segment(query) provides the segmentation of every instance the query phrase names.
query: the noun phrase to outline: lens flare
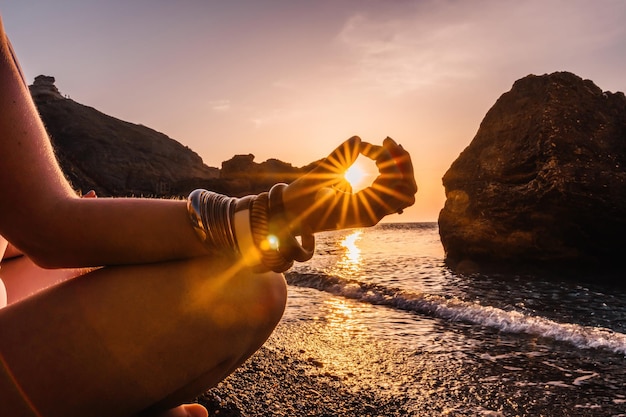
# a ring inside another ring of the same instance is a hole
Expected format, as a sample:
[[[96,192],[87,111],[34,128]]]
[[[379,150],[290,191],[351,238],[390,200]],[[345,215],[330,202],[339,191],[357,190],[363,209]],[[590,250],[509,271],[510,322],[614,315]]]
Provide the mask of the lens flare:
[[[277,250],[279,246],[279,239],[276,235],[269,234],[265,240],[261,242],[262,250]]]
[[[348,181],[353,189],[353,190],[357,190],[363,188],[365,180],[367,174],[363,168],[360,164],[356,162],[346,170],[343,175],[346,181]]]

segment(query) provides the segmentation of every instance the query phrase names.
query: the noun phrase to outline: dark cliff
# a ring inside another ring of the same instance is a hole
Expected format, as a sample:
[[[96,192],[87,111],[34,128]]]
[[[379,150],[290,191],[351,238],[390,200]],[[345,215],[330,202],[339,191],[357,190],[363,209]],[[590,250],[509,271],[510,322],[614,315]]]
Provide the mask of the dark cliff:
[[[231,195],[237,196],[264,191],[276,182],[289,182],[301,173],[301,169],[277,160],[255,163],[253,154],[245,157],[237,156],[224,163],[224,169],[208,167],[194,151],[165,135],[147,127],[120,120],[102,113],[95,109],[78,103],[61,95],[55,85],[53,77],[39,76],[30,87],[31,94],[51,139],[59,163],[67,178],[78,192],[85,192],[93,188],[99,196],[143,196],[166,197],[185,196],[194,188],[204,188]]]
[[[510,264],[573,265],[619,265],[624,251],[622,243],[626,232],[626,99],[623,93],[604,92],[592,82],[565,71],[541,76],[530,75],[515,82],[511,90],[501,96],[485,116],[475,137],[442,178],[446,194],[446,203],[439,216],[440,235],[449,263],[454,266],[469,260],[475,266],[491,263]]]

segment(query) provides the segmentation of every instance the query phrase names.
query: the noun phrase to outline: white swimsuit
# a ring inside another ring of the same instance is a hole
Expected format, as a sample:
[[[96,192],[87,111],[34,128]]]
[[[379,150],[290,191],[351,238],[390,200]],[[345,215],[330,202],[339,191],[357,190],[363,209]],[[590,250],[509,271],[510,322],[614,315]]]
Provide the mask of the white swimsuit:
[[[0,279],[0,308],[4,308],[7,304],[7,297],[6,288],[1,278]],[[0,238],[0,261],[4,255],[5,249],[6,251],[7,242],[1,235]]]
[[[13,49],[11,43],[5,35],[6,42],[8,43],[8,47],[14,62],[15,66],[18,70],[21,76],[22,80],[27,87],[26,79],[17,59]],[[7,306],[7,295],[6,288],[1,278],[0,279],[0,308]],[[4,255],[8,242],[0,235],[0,262]]]
[[[6,306],[7,304],[7,296],[6,289],[2,280],[1,278],[0,280],[0,309]]]

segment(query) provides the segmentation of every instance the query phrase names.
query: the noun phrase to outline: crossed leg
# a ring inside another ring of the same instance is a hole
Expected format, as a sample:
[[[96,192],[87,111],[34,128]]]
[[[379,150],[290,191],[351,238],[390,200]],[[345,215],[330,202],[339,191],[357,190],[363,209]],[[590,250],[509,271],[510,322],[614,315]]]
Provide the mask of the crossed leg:
[[[156,415],[187,401],[222,380],[258,349],[270,335],[283,313],[286,297],[286,287],[282,274],[256,274],[228,259],[212,257],[149,265],[102,268],[58,284],[0,310],[0,415],[56,417],[78,415],[113,417],[140,415]],[[187,410],[179,407],[170,411],[170,415],[200,414],[192,407]],[[11,270],[6,268],[1,271],[5,279]]]

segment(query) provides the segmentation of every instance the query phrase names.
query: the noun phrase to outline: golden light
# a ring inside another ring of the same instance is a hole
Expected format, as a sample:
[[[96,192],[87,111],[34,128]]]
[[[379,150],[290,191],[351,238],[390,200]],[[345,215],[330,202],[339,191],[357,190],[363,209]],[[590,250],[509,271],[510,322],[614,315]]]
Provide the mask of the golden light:
[[[341,257],[333,268],[332,272],[340,276],[348,278],[357,278],[362,274],[361,269],[362,257],[360,248],[358,242],[362,234],[362,230],[358,229],[352,231],[339,242],[339,244],[344,250]]]
[[[269,234],[271,235],[268,235],[266,241],[261,244],[266,243],[269,249],[273,250],[277,250],[279,246],[279,240],[277,236],[273,235]]]
[[[324,308],[327,312],[325,317],[329,326],[333,328],[335,337],[342,335],[342,336],[349,332],[355,324],[355,318],[352,303],[346,301],[346,300],[338,298],[331,298],[324,301]]]
[[[369,176],[367,172],[363,167],[359,160],[358,160],[345,171],[343,175],[345,179],[349,182],[354,192],[366,187],[368,184],[366,183]]]
[[[359,148],[354,145],[354,141],[350,140],[345,142],[326,158],[310,173],[304,176],[303,186],[299,190],[304,196],[308,193],[318,193],[318,197],[314,203],[302,211],[296,220],[304,219],[315,213],[318,219],[318,224],[322,225],[330,218],[335,226],[339,228],[354,227],[369,223],[374,224],[380,220],[379,215],[382,207],[389,212],[395,211],[386,201],[388,197],[409,202],[409,198],[401,190],[397,190],[390,186],[381,184],[374,185],[375,178],[379,175],[380,166],[377,170],[364,168],[364,163],[375,164],[367,157],[359,155]],[[343,193],[331,208],[326,208],[325,212],[314,213],[328,203],[328,198],[332,198],[335,193],[319,196],[319,192],[323,187],[336,187],[339,175],[344,175],[346,181],[351,184],[353,193]]]
[[[361,251],[355,242],[361,237],[362,231],[360,230],[355,230],[354,232],[344,238],[339,244],[346,249],[345,257],[347,262],[354,265],[360,263],[360,257]]]

